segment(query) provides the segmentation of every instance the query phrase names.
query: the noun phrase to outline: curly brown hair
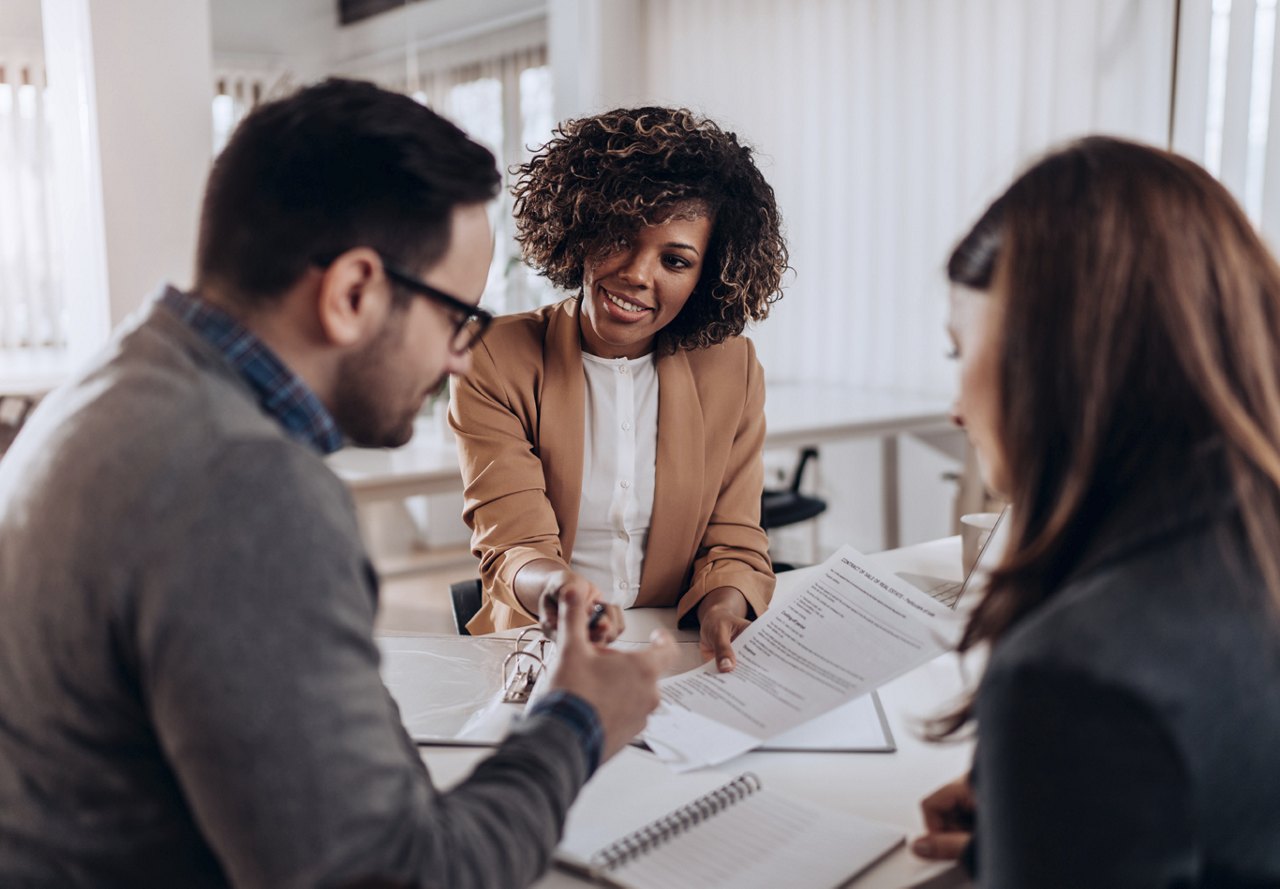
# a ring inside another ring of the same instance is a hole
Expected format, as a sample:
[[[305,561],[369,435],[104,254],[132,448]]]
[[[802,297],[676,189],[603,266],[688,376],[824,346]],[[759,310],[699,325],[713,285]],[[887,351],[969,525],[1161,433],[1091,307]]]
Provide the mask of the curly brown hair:
[[[742,333],[748,321],[762,321],[781,294],[780,283],[789,261],[774,193],[754,163],[751,150],[712,121],[681,108],[643,107],[617,110],[560,124],[547,144],[526,163],[516,168],[517,181],[513,188],[517,238],[527,263],[561,289],[581,291],[586,258],[627,239],[643,226],[657,224],[691,204],[705,204],[714,223],[702,278],[680,314],[663,330],[660,339],[664,350],[695,349],[717,344]]]

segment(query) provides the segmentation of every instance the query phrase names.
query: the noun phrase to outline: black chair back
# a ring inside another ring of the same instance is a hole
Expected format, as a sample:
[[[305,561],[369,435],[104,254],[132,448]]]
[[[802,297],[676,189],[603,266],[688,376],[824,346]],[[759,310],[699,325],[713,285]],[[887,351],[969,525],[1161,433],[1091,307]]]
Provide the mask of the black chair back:
[[[465,626],[479,610],[483,602],[482,584],[479,578],[455,582],[450,585],[451,606],[456,627],[459,635],[471,635]]]
[[[820,498],[803,494],[800,490],[804,471],[809,461],[818,457],[817,448],[807,447],[800,452],[799,461],[789,486],[784,489],[763,490],[761,509],[761,525],[763,529],[782,527],[815,518],[827,509],[827,502]]]

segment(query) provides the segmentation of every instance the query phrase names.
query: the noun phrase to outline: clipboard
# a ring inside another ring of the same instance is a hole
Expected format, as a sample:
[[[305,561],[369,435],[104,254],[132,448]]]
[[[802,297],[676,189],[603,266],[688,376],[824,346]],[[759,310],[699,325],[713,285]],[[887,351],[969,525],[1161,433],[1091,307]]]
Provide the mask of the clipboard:
[[[412,740],[419,745],[494,746],[502,741],[531,698],[551,656],[553,645],[535,628],[529,628],[516,637],[487,636],[475,637],[446,634],[380,634],[376,640],[382,655],[381,672],[384,683],[400,712],[401,719]]]

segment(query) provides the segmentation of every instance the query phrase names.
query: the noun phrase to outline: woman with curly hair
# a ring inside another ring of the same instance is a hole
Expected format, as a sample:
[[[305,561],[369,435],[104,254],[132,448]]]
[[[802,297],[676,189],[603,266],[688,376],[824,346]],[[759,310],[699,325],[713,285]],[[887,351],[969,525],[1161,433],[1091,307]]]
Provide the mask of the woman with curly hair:
[[[622,630],[622,608],[675,604],[681,622],[699,624],[702,643],[724,671],[735,665],[731,641],[769,602],[775,581],[760,520],[765,381],[750,340],[741,336],[748,322],[763,320],[776,299],[788,260],[773,192],[736,136],[686,110],[644,107],[565,122],[542,150],[520,169],[514,192],[517,236],[528,264],[574,297],[536,311],[499,318],[474,353],[471,376],[456,382],[449,420],[457,434],[466,492],[464,515],[481,568],[485,604],[468,626],[473,634],[534,623],[542,595],[572,588],[606,607],[597,638],[610,641]]]

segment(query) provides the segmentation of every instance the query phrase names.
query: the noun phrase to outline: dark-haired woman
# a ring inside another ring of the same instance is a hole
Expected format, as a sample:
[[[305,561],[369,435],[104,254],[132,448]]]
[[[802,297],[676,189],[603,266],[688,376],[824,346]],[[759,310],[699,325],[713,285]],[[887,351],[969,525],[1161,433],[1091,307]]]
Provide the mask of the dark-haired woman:
[[[989,209],[951,256],[951,329],[960,363],[960,392],[955,411],[979,454],[986,480],[1015,504],[1009,549],[968,626],[961,648],[990,647],[990,660],[975,699],[941,727],[953,731],[974,718],[978,734],[974,773],[924,801],[928,832],[914,847],[927,856],[959,855],[976,816],[972,843],[979,886],[1004,888],[1280,887],[1280,269],[1226,190],[1199,166],[1165,151],[1093,137],[1058,150],[1025,173]]]
[[[548,308],[498,319],[475,353],[471,376],[456,383],[449,419],[458,436],[473,549],[480,558],[485,604],[469,625],[473,634],[535,622],[541,594],[574,586],[607,608],[599,633],[606,641],[621,632],[623,607],[676,605],[681,621],[699,624],[703,646],[725,671],[735,664],[731,641],[768,604],[775,583],[758,514],[763,483],[764,379],[744,326],[767,316],[788,260],[772,190],[737,137],[686,110],[638,107],[567,122],[522,169],[515,189],[517,233],[526,261],[554,284],[577,295]]]

